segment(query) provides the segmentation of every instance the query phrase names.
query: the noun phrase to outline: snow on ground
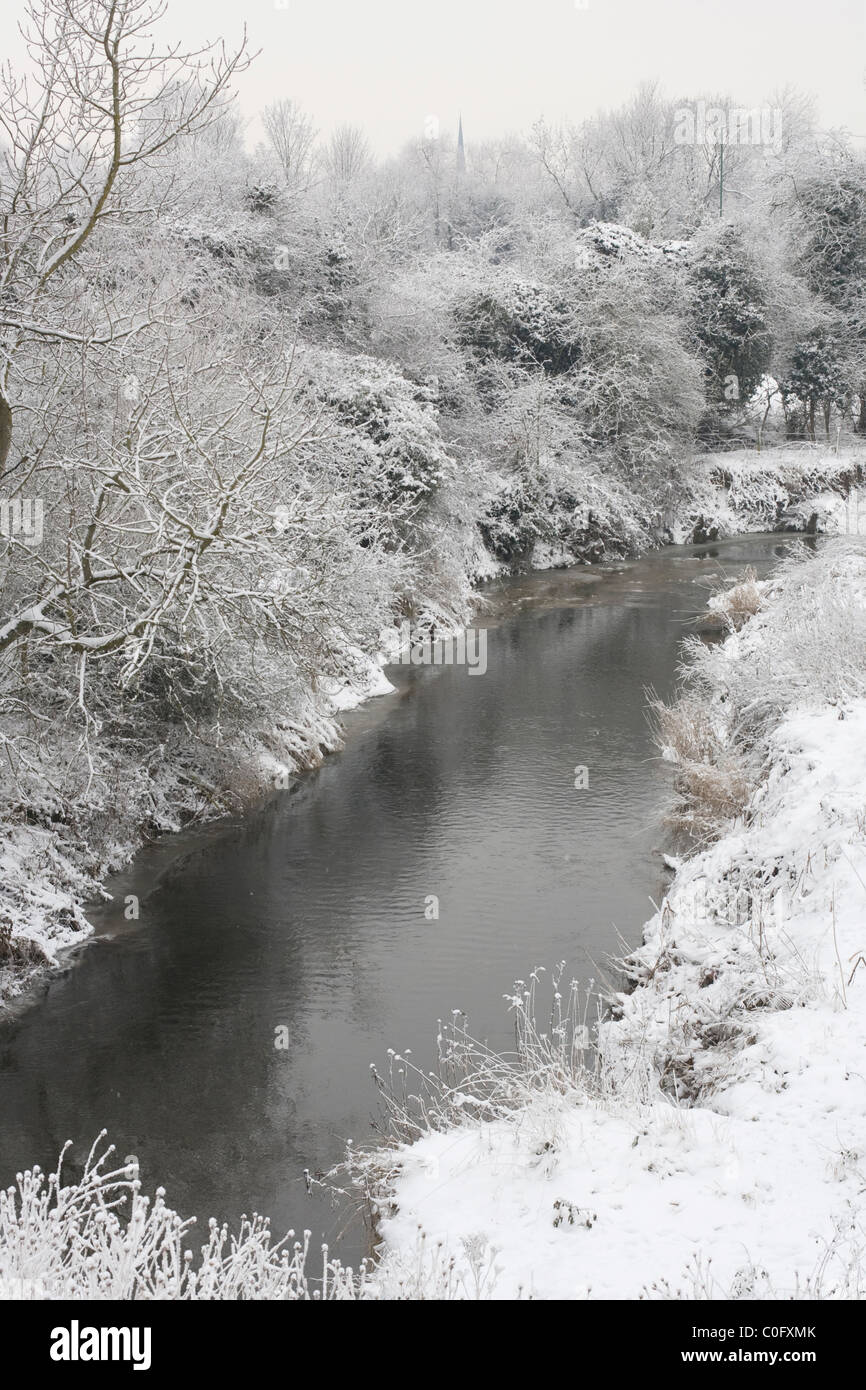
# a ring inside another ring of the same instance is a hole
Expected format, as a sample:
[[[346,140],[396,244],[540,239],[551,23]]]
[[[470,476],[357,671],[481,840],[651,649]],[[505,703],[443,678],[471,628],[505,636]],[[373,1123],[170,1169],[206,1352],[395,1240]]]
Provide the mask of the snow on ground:
[[[142,840],[129,826],[118,839],[113,830],[98,840],[89,828],[79,834],[56,819],[56,808],[45,807],[44,823],[9,826],[0,842],[0,1001],[19,992],[36,971],[57,962],[57,953],[90,935],[85,906],[101,897],[100,880],[129,861]],[[828,449],[779,447],[709,456],[691,465],[673,535],[675,540],[689,540],[699,514],[723,536],[771,526],[780,505],[801,527],[816,510],[821,532],[857,534],[866,527],[866,511],[856,492],[846,499],[840,489],[854,478],[861,455],[853,448],[835,455]],[[316,764],[326,753],[340,746],[339,714],[392,689],[381,667],[400,654],[401,628],[384,629],[375,656],[354,649],[346,654],[346,677],[321,680],[319,691],[287,714],[280,727],[247,739],[249,747],[237,749],[238,780],[273,787]],[[224,810],[199,769],[184,766],[178,779],[170,766],[187,763],[181,748],[170,758],[163,756],[143,779],[141,766],[117,767],[115,776],[141,793],[141,822],[150,833],[176,831],[191,818],[200,819]],[[412,620],[418,631],[435,630],[440,637],[455,636],[462,628],[435,604]],[[504,567],[485,550],[478,535],[467,563],[476,583],[501,573]],[[566,545],[537,545],[531,560],[536,569],[572,564],[576,556]],[[635,544],[633,518],[615,517],[616,498],[607,498],[604,520],[615,540],[618,525],[625,545]],[[12,948],[4,950],[3,933],[11,931]]]
[[[451,1105],[446,1126],[389,1155],[389,1194],[383,1201],[381,1290],[413,1280],[431,1248],[452,1270],[463,1296],[475,1296],[479,1260],[487,1271],[486,1296],[555,1298],[726,1297],[862,1297],[863,1194],[866,1189],[866,812],[866,660],[862,624],[850,623],[847,658],[831,644],[822,654],[830,676],[838,658],[843,697],[816,701],[806,678],[767,737],[764,774],[746,815],[706,850],[682,863],[630,966],[637,988],[617,998],[622,1016],[600,1027],[598,1075],[569,1084],[536,1080],[518,1105],[488,1121],[459,1119],[471,1107]],[[832,562],[819,555],[797,581],[785,576],[765,597],[766,608],[714,655],[718,698],[726,678],[774,659],[790,614],[813,592],[838,611],[840,596],[863,615],[866,559],[852,554]],[[841,669],[863,672],[856,690]]]
[[[371,698],[392,692],[394,687],[383,673],[384,656],[376,661],[357,648],[352,648],[348,655],[352,658],[353,666],[352,674],[339,681],[334,679],[322,681],[321,688],[328,699],[333,710],[341,712],[356,708]]]
[[[0,878],[6,895],[15,903],[15,933],[10,935],[9,949],[0,966],[0,998],[15,991],[16,982],[38,966],[56,963],[58,951],[89,934],[90,928],[77,898],[96,894],[96,885],[83,874],[64,853],[53,832],[41,828],[19,826],[12,829],[0,846]]]
[[[859,444],[853,444],[836,451],[829,445],[789,444],[707,455],[697,459],[685,480],[686,497],[672,526],[673,539],[679,543],[690,540],[698,516],[722,538],[748,531],[781,529],[804,530],[813,513],[817,513],[819,533],[866,535],[866,505],[856,487],[866,456]]]
[[[150,762],[116,758],[111,783],[127,787],[127,821],[121,826],[110,813],[94,819],[92,806],[82,807],[81,824],[71,824],[56,816],[52,804],[31,808],[32,818],[43,817],[45,824],[11,824],[0,835],[0,1004],[19,996],[44,970],[61,964],[61,953],[85,940],[94,931],[87,918],[88,904],[111,898],[101,881],[128,864],[147,835],[176,833],[191,821],[210,819],[225,813],[228,807],[209,778],[213,771],[189,766],[183,748],[161,749]],[[382,671],[384,655],[376,659],[355,648],[346,650],[344,679],[322,679],[318,692],[301,697],[273,729],[251,735],[230,756],[250,800],[276,788],[283,788],[342,745],[338,715],[394,688]]]

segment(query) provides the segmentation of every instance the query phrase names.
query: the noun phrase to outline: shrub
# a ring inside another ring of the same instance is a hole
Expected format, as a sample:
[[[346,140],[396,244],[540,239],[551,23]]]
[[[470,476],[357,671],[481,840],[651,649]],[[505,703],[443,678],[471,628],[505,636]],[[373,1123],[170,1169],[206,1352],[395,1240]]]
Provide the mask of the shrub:
[[[354,1299],[358,1292],[352,1270],[328,1259],[325,1247],[321,1280],[313,1280],[307,1271],[310,1232],[297,1242],[292,1231],[281,1241],[273,1240],[267,1221],[259,1216],[243,1220],[236,1236],[211,1219],[206,1241],[196,1254],[189,1244],[192,1224],[166,1205],[164,1189],[158,1188],[153,1201],[143,1194],[136,1161],[130,1157],[121,1166],[109,1168],[113,1145],[96,1150],[105,1135],[100,1135],[90,1152],[79,1180],[63,1181],[63,1154],[54,1173],[46,1176],[37,1166],[17,1175],[17,1185],[0,1192],[0,1292],[9,1297],[142,1300],[277,1300],[294,1301]]]
[[[359,498],[383,508],[384,520],[404,521],[432,498],[453,467],[443,441],[435,409],[435,393],[430,387],[409,381],[394,364],[363,355],[323,353],[310,358],[313,390],[335,415],[342,430],[335,449],[336,466]]]
[[[753,788],[753,783],[741,757],[728,743],[713,711],[692,694],[685,694],[669,707],[653,696],[650,702],[650,714],[656,742],[666,759],[676,764],[675,788],[678,800],[669,818],[676,827],[686,832],[698,842],[706,842],[716,837],[728,822],[744,812]]]
[[[574,334],[571,305],[550,286],[503,276],[496,285],[458,300],[454,308],[457,341],[462,347],[470,349],[477,361],[482,363],[491,358],[517,365],[534,365],[553,375],[562,374],[576,365],[580,358],[580,345]]]

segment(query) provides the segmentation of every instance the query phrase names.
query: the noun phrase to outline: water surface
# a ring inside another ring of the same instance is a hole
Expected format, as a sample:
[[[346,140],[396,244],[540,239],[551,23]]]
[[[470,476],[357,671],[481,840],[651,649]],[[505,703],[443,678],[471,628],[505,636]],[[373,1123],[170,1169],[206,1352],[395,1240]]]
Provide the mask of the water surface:
[[[438,1017],[455,1007],[467,1012],[473,1034],[508,1048],[512,1030],[502,995],[535,965],[567,960],[569,973],[589,978],[622,938],[634,945],[667,880],[660,856],[670,773],[655,755],[645,717],[645,687],[666,695],[673,689],[679,641],[706,600],[709,583],[753,565],[763,574],[787,546],[776,537],[751,537],[711,546],[672,548],[623,565],[535,574],[489,586],[487,674],[454,667],[393,669],[397,690],[349,717],[347,746],[300,786],[246,820],[145,853],[114,887],[116,904],[97,920],[104,938],[88,945],[77,966],[51,981],[43,1000],[0,1030],[0,1184],[26,1164],[53,1165],[65,1139],[74,1139],[73,1162],[80,1162],[100,1128],[106,1127],[120,1154],[137,1154],[147,1189],[164,1184],[169,1202],[184,1214],[235,1220],[245,1211],[267,1214],[279,1235],[292,1225],[334,1242],[345,1218],[305,1191],[302,1169],[324,1170],[343,1156],[345,1139],[364,1140],[378,1106],[368,1067],[393,1047],[430,1066]],[[140,922],[123,921],[123,893],[142,893]],[[342,1252],[356,1261],[366,1242],[358,1222]],[[192,846],[191,854],[164,870],[165,856]],[[275,1029],[288,1028],[289,1049],[275,1049]],[[589,787],[574,788],[578,765],[588,767]],[[438,899],[438,921],[424,914],[432,896]]]

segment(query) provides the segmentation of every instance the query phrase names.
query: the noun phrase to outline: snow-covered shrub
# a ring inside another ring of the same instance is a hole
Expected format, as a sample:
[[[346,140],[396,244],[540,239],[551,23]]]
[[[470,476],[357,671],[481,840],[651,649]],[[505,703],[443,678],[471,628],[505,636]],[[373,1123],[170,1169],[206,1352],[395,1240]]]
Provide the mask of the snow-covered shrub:
[[[752,567],[746,567],[741,581],[733,587],[711,597],[707,612],[700,621],[701,630],[705,632],[720,631],[726,632],[737,631],[757,613],[762,604],[762,588]]]
[[[249,211],[255,214],[262,215],[272,214],[279,205],[280,197],[280,191],[279,186],[275,180],[257,179],[249,186],[244,195],[244,202]]]
[[[648,497],[656,498],[660,489],[676,478],[684,460],[689,457],[703,405],[700,366],[688,343],[664,280],[617,263],[595,280],[578,277],[575,283],[575,313],[582,350],[581,361],[566,385],[573,390],[572,407],[590,439],[607,450],[627,479],[640,485]]]
[[[90,1152],[80,1179],[64,1181],[62,1156],[55,1173],[47,1175],[37,1167],[18,1173],[16,1184],[0,1192],[0,1297],[85,1300],[250,1300],[295,1301],[356,1299],[366,1278],[330,1259],[323,1246],[321,1272],[316,1278],[308,1270],[310,1232],[297,1241],[291,1231],[281,1241],[273,1238],[267,1220],[257,1216],[244,1219],[236,1235],[212,1219],[203,1245],[193,1246],[193,1224],[166,1205],[164,1188],[157,1188],[153,1201],[144,1194],[135,1159],[110,1167],[114,1147],[105,1145],[101,1134]]]
[[[769,367],[772,344],[769,307],[770,289],[763,268],[747,242],[743,229],[727,222],[701,233],[693,249],[688,272],[694,331],[702,350],[706,366],[708,403],[720,411],[738,407],[738,403],[751,397]]]
[[[356,1301],[461,1300],[491,1297],[496,1281],[494,1252],[481,1240],[467,1250],[469,1270],[459,1272],[440,1246],[421,1237],[414,1252],[375,1275],[366,1260],[357,1271],[331,1255],[327,1244],[314,1251],[310,1230],[276,1239],[265,1217],[244,1217],[234,1232],[213,1218],[198,1238],[194,1220],[183,1218],[167,1204],[165,1189],[158,1187],[152,1199],[143,1192],[137,1161],[131,1156],[119,1164],[101,1134],[89,1154],[80,1177],[64,1178],[62,1154],[56,1171],[47,1175],[37,1166],[17,1173],[15,1184],[0,1192],[0,1298],[11,1300],[163,1301]]]
[[[458,342],[466,347],[480,399],[487,411],[499,409],[511,388],[534,371],[554,380],[561,409],[581,442],[603,450],[630,479],[644,479],[648,491],[656,491],[660,476],[666,482],[689,450],[703,405],[699,363],[687,344],[683,325],[675,312],[673,281],[667,273],[659,277],[656,268],[615,258],[589,270],[563,261],[559,246],[549,260],[549,280],[531,282],[516,276],[511,268],[487,267],[483,290],[459,300],[454,307]]]
[[[816,410],[820,407],[827,439],[830,433],[830,421],[833,408],[843,408],[852,384],[852,371],[844,341],[827,328],[820,328],[795,343],[780,384],[790,433],[803,435],[814,442],[816,438]]]
[[[554,375],[569,371],[580,358],[580,346],[575,336],[571,306],[553,286],[525,281],[511,275],[502,275],[496,283],[459,301],[453,308],[458,344],[471,350],[474,357],[482,364],[491,358],[521,366],[535,366]]]
[[[699,843],[711,839],[732,819],[743,814],[754,786],[742,758],[730,744],[715,714],[697,698],[685,694],[670,707],[653,697],[649,703],[657,743],[664,757],[676,765],[675,786],[678,800],[669,820]]]
[[[761,740],[784,713],[801,706],[837,703],[866,696],[866,604],[853,596],[866,595],[866,557],[857,540],[829,539],[816,554],[803,548],[781,564],[764,586],[760,610],[738,639],[739,647],[708,647],[693,638],[688,644],[687,661],[691,680],[698,691],[721,690],[725,695],[721,713],[728,731],[745,744]],[[764,659],[759,663],[748,660],[748,653],[760,646]],[[774,593],[784,590],[786,604],[773,603]]]
[[[443,442],[435,409],[435,395],[431,388],[408,381],[397,365],[364,355],[344,355],[331,352],[307,355],[313,392],[332,410],[343,430],[334,454],[336,472],[352,492],[381,509],[384,521],[392,517],[395,524],[413,517],[431,499],[454,467]]]
[[[478,525],[486,546],[496,558],[509,565],[536,563],[540,553],[561,557],[555,563],[592,562],[632,552],[651,541],[649,526],[615,475],[568,447],[555,454],[544,453],[536,460],[523,459],[511,474],[499,477]]]
[[[740,632],[735,645],[708,646],[696,636],[686,640],[683,668],[687,688],[672,705],[651,701],[658,746],[677,767],[676,785],[679,800],[674,819],[701,840],[711,839],[745,810],[760,777],[768,735],[786,713],[799,706],[834,704],[866,696],[866,557],[856,543],[835,540],[819,553],[803,552],[780,565],[772,580],[759,585],[749,578],[713,601],[712,613],[721,614],[727,627]],[[785,605],[771,601],[780,589],[785,593]],[[760,651],[760,663],[749,659],[752,651]],[[863,597],[852,603],[852,592]]]
[[[526,980],[515,980],[513,992],[505,997],[514,1022],[514,1051],[500,1055],[469,1032],[466,1016],[453,1009],[450,1021],[440,1022],[436,1071],[421,1071],[410,1058],[389,1049],[387,1075],[371,1065],[371,1074],[380,1098],[386,1147],[360,1150],[352,1146],[346,1161],[331,1173],[335,1181],[347,1178],[369,1197],[389,1168],[391,1148],[433,1131],[447,1131],[452,1125],[487,1121],[519,1112],[532,1098],[556,1096],[574,1100],[599,1093],[604,1081],[595,1074],[589,1026],[597,1020],[589,1015],[591,995],[574,980],[566,980],[564,961],[549,975],[549,991],[542,990],[546,968],[537,966]]]
[[[671,242],[661,246],[655,244],[628,226],[618,223],[592,221],[578,232],[575,239],[580,250],[597,263],[618,260],[635,263],[642,263],[657,270],[666,262],[685,262],[689,244],[682,242]]]

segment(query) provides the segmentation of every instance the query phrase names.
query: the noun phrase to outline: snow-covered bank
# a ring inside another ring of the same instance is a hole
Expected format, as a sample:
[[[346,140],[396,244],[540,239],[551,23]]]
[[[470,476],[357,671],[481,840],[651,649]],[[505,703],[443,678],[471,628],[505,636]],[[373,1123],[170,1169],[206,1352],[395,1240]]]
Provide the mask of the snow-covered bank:
[[[716,733],[706,752],[708,783],[735,770],[751,787],[745,812],[713,844],[684,863],[627,967],[636,987],[616,997],[617,1017],[602,1024],[591,1069],[580,1065],[586,1038],[572,1008],[538,1034],[530,1017],[541,1009],[534,980],[511,999],[521,1029],[520,1061],[509,1069],[452,1034],[443,1038],[443,1080],[425,1083],[398,1059],[396,1071],[409,1073],[407,1089],[427,1091],[424,1117],[411,1097],[406,1106],[422,1136],[370,1161],[364,1180],[378,1177],[382,1258],[377,1277],[383,1297],[400,1282],[416,1296],[435,1296],[436,1270],[448,1269],[458,1296],[474,1297],[481,1269],[484,1297],[859,1297],[863,1295],[866,995],[866,814],[861,783],[866,727],[866,558],[840,541],[763,585],[761,611],[722,646],[694,653],[695,691]]]
[[[222,730],[218,739],[193,741],[182,723],[159,732],[124,728],[116,745],[103,738],[95,778],[72,808],[62,793],[56,766],[83,756],[78,734],[61,750],[45,747],[34,752],[28,781],[42,790],[21,792],[0,842],[0,1001],[11,998],[58,961],[60,954],[89,936],[88,905],[106,897],[101,885],[109,874],[125,866],[145,840],[238,809],[316,765],[341,744],[340,713],[389,688],[380,666],[398,651],[400,627],[383,629],[375,655],[355,647],[344,652],[343,676],[321,677],[314,692],[296,682],[286,694],[284,715],[266,729]],[[731,535],[768,526],[777,514],[801,504],[803,526],[812,510],[822,508],[820,530],[852,530],[856,494],[843,495],[857,481],[859,456],[853,448],[841,454],[805,449],[729,454],[696,461],[686,469],[676,515],[647,520],[648,504],[622,487],[605,490],[597,480],[570,509],[550,510],[548,530],[539,534],[526,561],[538,569],[635,553],[665,539],[689,539],[700,519],[714,534]],[[420,606],[412,621],[419,632],[455,633],[468,615],[470,586],[509,569],[483,545],[480,530],[465,517],[454,527],[462,589],[450,608],[441,596]],[[812,499],[826,493],[826,504]]]
[[[858,484],[862,483],[866,453],[858,446],[833,450],[829,445],[791,444],[765,448],[761,451],[741,450],[699,457],[689,471],[671,528],[673,538],[680,543],[694,539],[696,527],[711,539],[755,531],[804,531],[812,527],[815,533],[858,534],[858,524],[866,527],[866,516],[861,523]]]
[[[357,1284],[328,1257],[330,1296],[388,1299],[525,1296],[576,1297],[738,1293],[857,1293],[858,1120],[848,1114],[858,1081],[859,993],[865,971],[845,958],[857,949],[856,920],[842,907],[842,894],[857,890],[856,875],[836,878],[836,942],[828,948],[826,902],[832,865],[865,873],[857,848],[856,783],[845,738],[863,733],[862,618],[863,561],[842,556],[831,567],[822,558],[759,589],[765,605],[728,646],[709,649],[701,676],[719,742],[706,748],[719,774],[718,748],[725,745],[742,776],[757,783],[746,859],[734,834],[682,866],[671,895],[631,965],[639,988],[619,998],[624,1017],[603,1029],[600,1064],[584,1069],[588,1041],[580,1001],[562,986],[548,1018],[546,975],[517,988],[511,1001],[521,1043],[516,1067],[471,1044],[458,1017],[441,1031],[442,1083],[421,1079],[404,1058],[393,1057],[381,1085],[405,1137],[427,1131],[411,1093],[424,1093],[432,1132],[415,1145],[380,1150],[351,1164],[379,1200],[385,1258]],[[157,1198],[149,1221],[125,1172],[101,1179],[76,1169],[66,1182],[27,1172],[0,1199],[0,1279],[15,1297],[39,1295],[303,1298],[313,1296],[321,1262],[289,1246],[276,1247],[263,1225],[240,1229],[234,1246],[218,1227],[202,1265],[197,1256],[203,1237]],[[119,1220],[104,1221],[104,1188],[115,1182],[126,1201]],[[802,838],[820,847],[803,879]],[[125,1222],[130,1202],[138,1213],[131,1238]],[[839,658],[828,663],[816,627]],[[811,769],[819,755],[828,761],[829,777]],[[847,977],[834,973],[837,949]],[[785,927],[773,932],[777,904]]]
[[[814,534],[859,534],[866,530],[861,495],[866,454],[859,441],[834,449],[830,445],[792,444],[698,456],[680,468],[675,482],[654,492],[651,500],[607,484],[597,475],[577,506],[566,505],[567,496],[548,497],[544,515],[533,520],[536,536],[529,560],[534,569],[590,563],[642,551],[659,544],[723,539],[750,532],[810,532]],[[512,544],[525,521],[512,527]]]
[[[49,773],[54,750],[47,750],[44,801],[28,806],[26,816],[4,828],[0,848],[0,1005],[17,997],[60,963],[64,954],[92,934],[87,905],[110,899],[102,881],[126,866],[146,841],[234,812],[277,789],[283,789],[342,745],[341,713],[392,689],[379,660],[354,648],[346,653],[344,678],[322,678],[317,691],[300,693],[285,715],[269,729],[251,733],[215,749],[206,760],[179,728],[152,750],[108,748],[97,785],[71,818],[53,791]]]

